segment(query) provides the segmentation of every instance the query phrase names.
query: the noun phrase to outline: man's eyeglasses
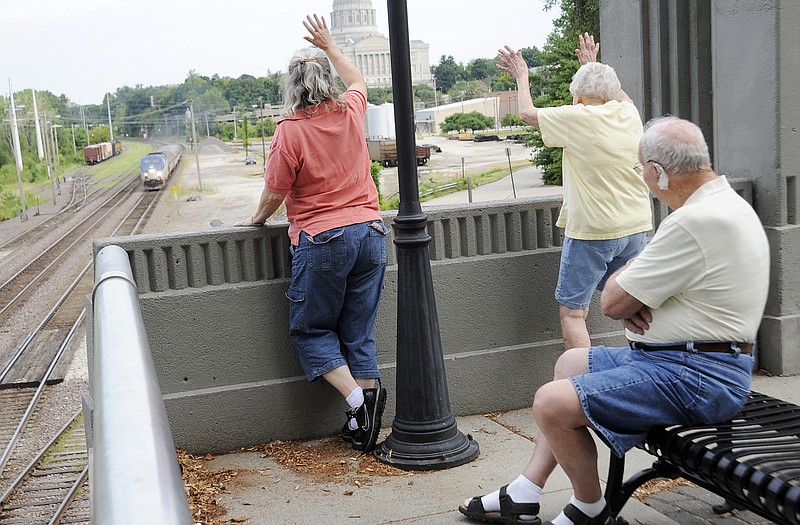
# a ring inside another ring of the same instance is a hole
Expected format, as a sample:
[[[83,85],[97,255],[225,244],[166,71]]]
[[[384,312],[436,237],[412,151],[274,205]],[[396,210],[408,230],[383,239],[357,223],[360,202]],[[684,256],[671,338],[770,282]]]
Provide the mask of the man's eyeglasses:
[[[636,162],[633,167],[634,171],[640,176],[642,176],[644,171],[644,167],[640,162]]]

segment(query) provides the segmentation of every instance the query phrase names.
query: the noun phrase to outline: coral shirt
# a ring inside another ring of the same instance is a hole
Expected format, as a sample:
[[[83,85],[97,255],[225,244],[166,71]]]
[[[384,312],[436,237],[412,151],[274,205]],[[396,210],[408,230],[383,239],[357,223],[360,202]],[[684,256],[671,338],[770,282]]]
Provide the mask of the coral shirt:
[[[364,124],[367,102],[363,94],[354,90],[347,90],[343,96],[347,103],[347,111],[338,110],[331,101],[317,105],[310,112],[299,111],[279,122],[271,145],[265,176],[265,186],[272,193],[286,193],[285,201],[289,225],[289,237],[293,245],[298,245],[301,231],[313,236],[333,228],[381,219],[378,194],[370,172],[370,161],[365,138]]]

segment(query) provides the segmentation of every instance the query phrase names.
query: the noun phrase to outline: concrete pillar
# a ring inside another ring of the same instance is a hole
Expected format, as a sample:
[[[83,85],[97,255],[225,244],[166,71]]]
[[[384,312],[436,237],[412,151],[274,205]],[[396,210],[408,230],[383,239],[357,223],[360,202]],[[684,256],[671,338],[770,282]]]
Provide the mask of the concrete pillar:
[[[766,229],[772,249],[771,290],[759,337],[759,365],[777,374],[800,374],[800,270],[800,222],[798,206],[798,177],[800,169],[800,59],[800,42],[796,39],[800,26],[800,3],[795,0],[712,0],[706,3],[687,0],[600,0],[602,60],[615,68],[625,89],[637,104],[644,120],[667,113],[689,119],[700,125],[709,143],[715,169],[730,178],[747,178],[754,182],[754,206]]]

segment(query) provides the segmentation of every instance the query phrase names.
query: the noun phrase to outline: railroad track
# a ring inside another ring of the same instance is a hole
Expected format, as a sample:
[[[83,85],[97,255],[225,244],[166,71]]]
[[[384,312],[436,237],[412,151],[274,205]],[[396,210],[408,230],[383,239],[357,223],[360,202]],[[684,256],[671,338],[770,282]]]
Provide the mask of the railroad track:
[[[73,282],[43,317],[0,372],[0,482],[4,475],[17,475],[0,500],[0,524],[22,524],[89,523],[88,484],[86,477],[87,456],[83,425],[77,417],[68,425],[26,466],[14,453],[17,443],[24,441],[34,430],[27,429],[38,404],[63,356],[73,344],[76,335],[84,331],[85,301],[93,286],[92,261],[90,256],[85,265],[76,272]],[[141,184],[136,180],[129,182],[98,205],[99,211],[86,218],[83,226],[77,226],[64,235],[72,241],[57,241],[47,264],[35,261],[36,270],[22,271],[34,274],[28,282],[34,282],[59,265],[63,253],[69,252],[80,239],[95,231],[98,224],[105,221],[114,206],[131,206],[129,197]],[[110,236],[135,234],[146,224],[162,192],[141,192],[125,217],[119,221]],[[23,293],[16,292],[11,305],[20,303],[20,298],[33,285],[25,285]],[[85,191],[81,206],[88,205]],[[10,311],[8,306],[2,311]]]
[[[78,412],[24,469],[0,498],[0,522],[18,525],[87,524],[91,523],[87,478],[88,470],[88,456],[82,414]]]
[[[0,264],[5,264],[16,256],[25,246],[39,241],[56,229],[60,223],[64,221],[66,216],[76,213],[85,208],[88,204],[95,200],[105,199],[116,187],[122,180],[132,176],[128,174],[122,174],[112,181],[111,186],[96,188],[87,172],[78,171],[73,177],[71,198],[70,202],[59,211],[28,229],[9,239],[0,241]]]
[[[64,234],[43,251],[23,268],[6,280],[0,287],[0,321],[20,302],[34,293],[38,284],[50,275],[50,271],[61,259],[65,257],[82,241],[90,237],[109,214],[113,212],[115,208],[125,202],[135,189],[141,188],[138,180],[131,179],[122,188],[115,192],[105,200],[87,217]]]

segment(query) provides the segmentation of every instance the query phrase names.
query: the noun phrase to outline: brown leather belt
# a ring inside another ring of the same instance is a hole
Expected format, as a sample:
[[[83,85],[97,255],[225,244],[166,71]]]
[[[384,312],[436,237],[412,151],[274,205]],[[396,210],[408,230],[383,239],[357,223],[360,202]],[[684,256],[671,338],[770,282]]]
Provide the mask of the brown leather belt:
[[[661,344],[649,343],[645,343],[634,341],[629,341],[629,344],[632,349],[637,349],[645,351],[672,351],[695,352],[715,352],[737,354],[749,354],[752,350],[752,343],[746,342],[710,342],[690,341],[678,343]]]

